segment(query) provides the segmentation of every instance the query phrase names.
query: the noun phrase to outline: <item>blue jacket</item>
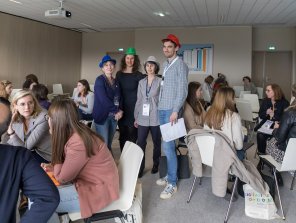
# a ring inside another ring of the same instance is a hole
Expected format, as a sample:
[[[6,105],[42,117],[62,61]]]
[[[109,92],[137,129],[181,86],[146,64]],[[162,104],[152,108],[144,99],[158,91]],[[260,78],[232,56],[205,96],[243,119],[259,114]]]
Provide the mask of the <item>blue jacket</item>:
[[[58,205],[60,200],[58,191],[56,187],[41,167],[39,163],[35,160],[28,149],[21,147],[17,147],[9,145],[0,144],[0,209],[1,223],[16,223],[16,207],[19,195],[19,190],[21,189],[26,197],[28,197],[32,203],[30,210],[27,210],[21,219],[20,223],[31,223],[33,222],[46,223],[53,213]]]
[[[110,85],[108,81],[106,76],[103,74],[96,78],[94,89],[95,98],[94,101],[94,106],[92,115],[96,124],[104,124],[105,121],[109,115],[110,114],[116,114],[119,110],[121,107],[121,100],[120,89],[117,81],[115,78],[113,86]],[[114,100],[114,98],[116,98],[119,104],[119,106],[115,105]]]

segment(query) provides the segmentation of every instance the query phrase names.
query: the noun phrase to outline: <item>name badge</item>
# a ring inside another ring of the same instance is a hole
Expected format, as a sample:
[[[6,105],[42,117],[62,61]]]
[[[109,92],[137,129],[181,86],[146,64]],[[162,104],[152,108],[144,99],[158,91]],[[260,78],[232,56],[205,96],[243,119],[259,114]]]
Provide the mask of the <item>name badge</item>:
[[[144,103],[143,106],[143,111],[142,115],[145,116],[149,116],[150,104]]]

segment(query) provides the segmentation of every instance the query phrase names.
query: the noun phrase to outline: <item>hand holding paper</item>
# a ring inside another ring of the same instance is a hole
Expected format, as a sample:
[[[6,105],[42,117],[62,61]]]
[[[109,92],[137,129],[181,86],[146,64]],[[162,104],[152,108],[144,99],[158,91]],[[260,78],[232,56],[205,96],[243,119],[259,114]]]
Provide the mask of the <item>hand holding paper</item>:
[[[163,140],[166,142],[174,140],[184,136],[187,135],[186,128],[185,129],[184,119],[182,118],[180,118],[176,123],[172,125],[172,123],[170,122],[163,125],[160,125],[160,128]]]

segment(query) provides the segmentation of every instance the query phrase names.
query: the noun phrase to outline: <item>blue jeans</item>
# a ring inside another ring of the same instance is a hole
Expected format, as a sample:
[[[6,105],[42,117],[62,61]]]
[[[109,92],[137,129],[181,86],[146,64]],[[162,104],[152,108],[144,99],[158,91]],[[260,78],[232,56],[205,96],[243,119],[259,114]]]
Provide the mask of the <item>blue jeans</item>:
[[[60,196],[60,203],[57,208],[56,211],[51,217],[48,222],[49,223],[60,223],[57,213],[67,213],[80,212],[80,207],[78,194],[74,185],[70,184],[72,185],[66,185],[58,188]]]
[[[174,186],[176,186],[177,182],[177,158],[175,140],[167,142],[162,141],[162,147],[165,154],[167,158],[167,172],[168,182]],[[169,122],[169,119],[172,113],[172,110],[160,110],[158,111],[159,115],[159,119],[160,125],[165,124]]]
[[[100,136],[102,136],[110,151],[111,149],[112,143],[114,135],[116,131],[117,122],[114,118],[114,116],[108,116],[104,123],[105,124],[98,124],[94,122],[96,131]]]

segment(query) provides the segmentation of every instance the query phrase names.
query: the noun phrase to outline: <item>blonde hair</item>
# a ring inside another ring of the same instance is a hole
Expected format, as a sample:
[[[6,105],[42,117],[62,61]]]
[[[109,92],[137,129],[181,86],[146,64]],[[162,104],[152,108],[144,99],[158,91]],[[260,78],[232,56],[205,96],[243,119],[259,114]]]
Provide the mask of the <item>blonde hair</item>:
[[[235,94],[234,90],[230,87],[222,87],[217,90],[214,100],[210,108],[206,114],[204,123],[210,127],[219,130],[221,130],[225,116],[227,111],[230,110],[231,114],[235,112],[235,108],[234,99]]]
[[[16,92],[12,99],[11,106],[12,113],[16,112],[15,111],[15,105],[17,104],[18,100],[22,98],[27,96],[31,96],[33,100],[34,104],[33,114],[32,112],[31,116],[35,117],[39,115],[42,110],[41,106],[39,105],[38,101],[31,91],[25,90],[21,90]],[[17,114],[16,120],[19,122],[23,121],[23,117],[18,113]]]

